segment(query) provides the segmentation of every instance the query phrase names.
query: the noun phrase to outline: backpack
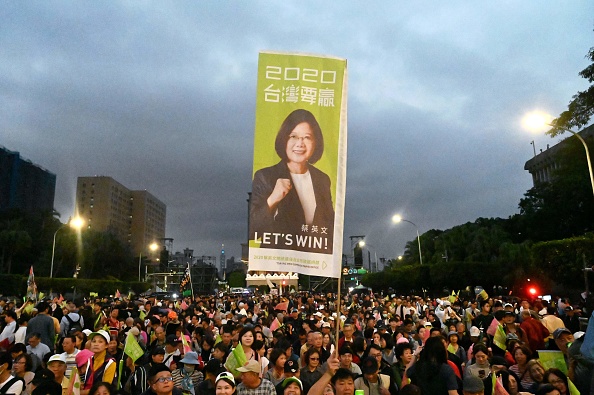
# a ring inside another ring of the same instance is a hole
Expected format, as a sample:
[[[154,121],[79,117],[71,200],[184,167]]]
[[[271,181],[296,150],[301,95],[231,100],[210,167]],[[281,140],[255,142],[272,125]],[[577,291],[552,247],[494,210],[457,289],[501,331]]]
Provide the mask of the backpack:
[[[69,314],[68,314],[64,316],[66,317],[66,318],[69,323],[69,327],[66,331],[67,334],[73,334],[78,331],[82,331],[83,329],[81,324],[80,323],[81,317],[79,313],[79,317],[77,321],[73,321],[69,316]]]
[[[0,395],[8,394],[7,393],[7,392],[11,387],[13,385],[17,382],[19,381],[23,381],[21,378],[15,377],[10,380],[1,388],[0,389]],[[24,381],[23,383],[23,390],[24,388]]]

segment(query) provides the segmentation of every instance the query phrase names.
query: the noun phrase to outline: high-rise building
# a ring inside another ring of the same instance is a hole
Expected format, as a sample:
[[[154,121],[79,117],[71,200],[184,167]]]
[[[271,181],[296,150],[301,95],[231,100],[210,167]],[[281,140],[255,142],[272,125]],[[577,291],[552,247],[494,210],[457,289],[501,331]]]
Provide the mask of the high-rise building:
[[[27,213],[43,211],[47,211],[51,212],[54,208],[54,199],[55,193],[56,175],[26,159],[22,158],[18,152],[11,151],[1,146],[0,147],[0,210],[15,209],[19,209]]]
[[[112,178],[105,176],[94,176],[92,177],[79,177],[77,181],[77,191],[76,195],[77,213],[87,224],[88,228],[104,232],[108,231],[115,235],[123,242],[129,246],[134,254],[146,253],[150,244],[165,238],[166,214],[166,205],[146,190],[134,191],[127,188]]]

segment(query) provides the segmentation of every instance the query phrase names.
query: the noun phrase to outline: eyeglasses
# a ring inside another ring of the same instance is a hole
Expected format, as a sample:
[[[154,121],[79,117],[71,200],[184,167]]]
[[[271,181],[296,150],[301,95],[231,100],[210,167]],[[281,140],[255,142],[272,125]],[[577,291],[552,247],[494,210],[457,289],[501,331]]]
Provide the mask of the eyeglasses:
[[[163,383],[167,382],[171,382],[173,381],[173,377],[169,376],[170,377],[161,377],[156,380],[156,382]]]
[[[316,361],[320,359],[321,358],[309,358],[309,360]]]

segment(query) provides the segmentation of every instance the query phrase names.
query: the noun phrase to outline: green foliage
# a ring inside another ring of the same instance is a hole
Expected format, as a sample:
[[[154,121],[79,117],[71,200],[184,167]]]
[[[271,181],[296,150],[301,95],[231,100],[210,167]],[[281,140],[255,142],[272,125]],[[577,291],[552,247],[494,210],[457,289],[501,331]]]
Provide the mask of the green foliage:
[[[563,128],[580,128],[587,125],[594,112],[594,85],[590,85],[586,90],[579,92],[572,97],[567,110],[562,113],[559,117],[552,122],[553,128],[547,133],[553,137],[564,132]],[[578,74],[592,83],[594,83],[594,48],[593,46],[585,57],[593,62]]]
[[[569,136],[557,159],[562,165],[552,173],[552,181],[548,183],[541,183],[526,192],[519,204],[524,237],[534,241],[542,241],[560,239],[583,235],[584,233],[594,231],[594,200],[583,146],[577,138]],[[591,140],[586,140],[589,146],[594,146]]]
[[[589,268],[594,258],[594,235],[588,233],[588,235],[574,238],[536,243],[532,248],[532,257],[534,266],[538,268],[543,276],[553,279],[558,283],[568,285],[573,285],[583,277],[584,261]]]
[[[229,273],[227,277],[228,285],[230,287],[246,287],[246,274],[241,271],[234,271],[230,273]]]
[[[73,291],[76,286],[76,294],[87,294],[90,292],[96,292],[102,295],[106,295],[115,294],[117,289],[124,295],[130,290],[137,294],[145,292],[150,286],[150,284],[134,281],[128,282],[117,280],[96,280],[86,279],[64,278],[34,277],[39,291],[46,293],[51,292],[65,294]],[[20,296],[24,295],[27,285],[27,276],[0,274],[0,282],[2,285],[2,295]]]

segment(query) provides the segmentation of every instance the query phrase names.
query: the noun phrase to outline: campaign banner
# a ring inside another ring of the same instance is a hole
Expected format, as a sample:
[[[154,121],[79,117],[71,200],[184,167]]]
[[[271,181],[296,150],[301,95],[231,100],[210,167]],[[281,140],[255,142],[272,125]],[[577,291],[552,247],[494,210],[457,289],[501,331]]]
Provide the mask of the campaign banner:
[[[261,52],[259,57],[254,144],[253,180],[250,202],[249,231],[249,271],[278,271],[339,278],[341,274],[347,151],[347,75],[346,60],[332,57],[270,52]]]

